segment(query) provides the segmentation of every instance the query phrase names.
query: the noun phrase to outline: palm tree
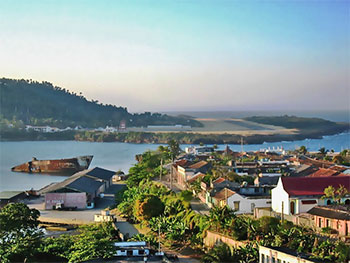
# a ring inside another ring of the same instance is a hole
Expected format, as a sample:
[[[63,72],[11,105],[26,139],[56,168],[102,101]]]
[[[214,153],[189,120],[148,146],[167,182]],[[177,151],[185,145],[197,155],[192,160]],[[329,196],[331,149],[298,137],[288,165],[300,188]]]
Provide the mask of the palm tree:
[[[298,150],[299,153],[305,155],[307,153],[307,149],[306,146],[301,146]]]

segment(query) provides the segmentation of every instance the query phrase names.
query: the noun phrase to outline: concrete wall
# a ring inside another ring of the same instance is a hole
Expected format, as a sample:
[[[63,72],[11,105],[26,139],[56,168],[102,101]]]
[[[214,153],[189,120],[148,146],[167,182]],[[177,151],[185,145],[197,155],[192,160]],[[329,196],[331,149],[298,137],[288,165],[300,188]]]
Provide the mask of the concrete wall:
[[[311,227],[311,228],[315,226],[314,223],[314,222],[311,217],[305,217],[298,215],[286,215],[284,214],[283,216],[284,220],[290,221],[297,225]],[[261,208],[255,208],[254,215],[255,218],[260,218],[264,216],[268,216],[275,217],[279,219],[281,219],[281,213],[278,213],[267,209]]]
[[[279,259],[281,261],[279,262],[298,263],[312,263],[316,261],[312,261],[298,257],[282,252],[269,248],[261,246],[259,246],[259,263],[267,263],[278,262]]]
[[[207,230],[206,232],[206,236],[204,239],[204,245],[207,247],[213,247],[217,244],[220,243],[224,243],[232,247],[236,248],[247,245],[246,244],[246,242],[238,241],[233,239],[233,238],[223,235],[219,233]]]
[[[285,214],[289,214],[290,210],[289,200],[289,196],[287,192],[284,190],[281,178],[280,178],[277,185],[271,192],[272,206],[272,210],[278,213],[281,213],[282,211],[282,202],[283,204],[283,213]]]
[[[79,209],[85,209],[87,204],[86,194],[84,193],[46,193],[45,196],[45,209],[48,210],[52,210],[54,206],[58,203],[63,203],[65,207],[76,207]]]
[[[271,203],[267,203],[272,201],[271,200],[271,199],[264,198],[260,199],[250,199],[242,196],[238,194],[234,194],[228,198],[228,206],[232,209],[234,209],[234,202],[240,202],[239,205],[239,210],[235,212],[238,214],[249,213],[253,213],[255,207],[271,207]]]
[[[334,219],[327,218],[318,216],[314,216],[314,222],[315,224],[318,228],[329,227],[337,231],[340,236],[349,236],[350,234],[350,221]]]

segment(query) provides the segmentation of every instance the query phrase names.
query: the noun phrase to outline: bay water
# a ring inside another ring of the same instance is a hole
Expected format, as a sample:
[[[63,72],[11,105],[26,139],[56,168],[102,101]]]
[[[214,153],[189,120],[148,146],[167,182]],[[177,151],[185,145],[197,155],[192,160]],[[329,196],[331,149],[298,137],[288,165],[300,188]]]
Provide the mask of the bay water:
[[[127,173],[129,168],[136,162],[135,155],[142,153],[147,150],[155,150],[160,144],[138,144],[114,142],[110,143],[88,142],[66,141],[22,141],[18,142],[0,142],[0,191],[9,190],[28,190],[32,188],[37,190],[51,183],[62,181],[68,177],[42,174],[32,174],[12,172],[10,167],[29,161],[34,157],[40,160],[51,159],[58,159],[67,158],[85,155],[93,155],[94,157],[90,167],[99,167],[116,171],[121,170]],[[244,151],[251,151],[258,150],[270,147],[282,147],[287,150],[293,150],[303,145],[307,147],[309,151],[316,151],[322,147],[331,150],[339,151],[350,148],[350,133],[344,133],[331,136],[326,136],[321,139],[308,139],[300,141],[282,142],[268,143],[252,145],[244,145]],[[232,150],[241,151],[241,145],[229,145]],[[220,149],[224,149],[225,145],[218,145]],[[182,149],[190,145],[181,145]]]

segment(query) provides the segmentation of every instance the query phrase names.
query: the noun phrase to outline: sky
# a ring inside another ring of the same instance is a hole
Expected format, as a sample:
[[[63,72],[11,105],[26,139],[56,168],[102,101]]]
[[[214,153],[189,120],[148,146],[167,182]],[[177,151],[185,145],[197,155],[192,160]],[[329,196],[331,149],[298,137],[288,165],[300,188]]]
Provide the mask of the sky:
[[[72,1],[66,0],[0,0],[0,77],[47,81],[100,102],[126,107],[132,112],[155,111],[250,110],[350,110],[350,1],[294,1],[174,0],[135,1],[127,0]]]

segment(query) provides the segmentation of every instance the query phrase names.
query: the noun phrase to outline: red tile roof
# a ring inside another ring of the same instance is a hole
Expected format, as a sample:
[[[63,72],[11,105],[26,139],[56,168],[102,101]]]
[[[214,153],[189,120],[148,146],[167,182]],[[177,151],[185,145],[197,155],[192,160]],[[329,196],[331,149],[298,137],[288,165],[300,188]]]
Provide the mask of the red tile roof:
[[[177,167],[178,166],[184,167],[186,166],[191,164],[192,163],[184,159],[176,161],[175,161],[173,165],[176,169]]]
[[[225,188],[222,189],[222,190],[216,193],[213,197],[214,198],[218,200],[225,200],[235,194],[236,192],[233,191],[229,189]]]
[[[186,181],[188,182],[189,183],[190,183],[196,180],[201,177],[204,177],[205,175],[205,174],[198,172],[200,173],[197,173],[192,177]]]
[[[332,186],[337,189],[339,185],[343,185],[350,192],[350,176],[330,176],[328,177],[281,177],[282,183],[283,183],[283,187],[288,194],[292,196],[311,195],[324,195],[324,189],[328,187],[328,186]]]
[[[217,184],[225,181],[225,179],[221,177],[219,178],[214,181],[213,180],[213,184]]]
[[[194,169],[198,169],[208,164],[208,162],[204,161],[200,161],[198,162],[193,164],[189,166],[189,168]]]
[[[333,176],[338,174],[339,172],[335,170],[331,169],[320,168],[320,169],[313,173],[307,176],[310,177],[320,177]]]

